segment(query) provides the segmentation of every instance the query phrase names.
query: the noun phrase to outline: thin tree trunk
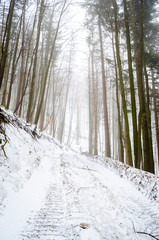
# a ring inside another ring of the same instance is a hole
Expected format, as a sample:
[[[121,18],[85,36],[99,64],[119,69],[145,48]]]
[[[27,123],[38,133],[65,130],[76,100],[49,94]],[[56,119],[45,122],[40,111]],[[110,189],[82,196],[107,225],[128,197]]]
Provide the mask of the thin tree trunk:
[[[69,128],[67,141],[67,145],[70,146],[71,137],[72,127],[73,118],[76,104],[76,100],[73,105],[72,103],[73,107],[72,105],[72,111],[69,124]]]
[[[158,164],[159,162],[159,132],[158,117],[157,105],[156,94],[156,89],[154,75],[153,69],[151,69],[152,81],[153,97],[154,103],[154,107],[155,123],[156,139],[157,143],[158,157]]]
[[[102,80],[103,96],[103,100],[104,116],[105,133],[105,156],[110,157],[111,157],[111,152],[110,141],[109,130],[108,115],[107,98],[106,84],[105,79],[105,73],[104,60],[103,45],[102,34],[101,29],[100,18],[98,18],[98,28],[99,32],[100,46],[101,59],[102,75]]]
[[[19,26],[19,30],[17,35],[15,48],[13,56],[12,65],[11,72],[11,76],[9,88],[7,103],[7,108],[9,108],[11,99],[12,89],[13,84],[14,80],[15,73],[17,64],[16,63],[20,56],[20,53],[18,57],[17,56],[17,61],[16,59],[18,47],[20,35],[21,29],[22,15],[21,17]],[[21,54],[21,51],[20,52]]]
[[[146,107],[147,105],[147,118],[148,126],[149,142],[150,154],[152,157],[153,159],[153,151],[152,136],[151,121],[151,113],[150,106],[149,91],[149,83],[147,71],[145,62],[145,58],[143,62],[144,67],[144,71],[146,83],[146,90],[147,102]]]
[[[70,76],[68,77],[67,86],[66,93],[64,103],[63,113],[62,116],[62,120],[60,128],[60,141],[62,144],[64,132],[65,122],[66,115],[67,103],[69,90],[70,84]],[[70,72],[70,69],[69,70]]]
[[[91,82],[91,72],[90,67],[91,69],[90,64],[91,64],[90,61],[91,61],[89,57],[88,65],[89,63],[88,68],[89,66],[88,73],[88,77],[89,85],[88,87],[89,91],[88,95],[89,93],[89,153],[92,154],[93,147],[92,140],[92,136],[93,128],[92,124],[93,126],[92,121],[92,105],[91,90],[92,89]]]
[[[45,104],[43,104],[41,111],[40,117],[39,126],[40,130],[42,131],[44,127],[44,123],[45,111],[46,105],[46,101],[45,99]]]
[[[121,122],[120,109],[119,94],[118,79],[118,73],[116,59],[114,45],[114,38],[112,33],[112,40],[113,52],[115,67],[115,71],[116,83],[115,81],[116,85],[116,99],[117,103],[118,115],[118,120],[119,136],[119,157],[120,161],[124,163],[124,148],[123,144],[122,131],[122,126]]]
[[[77,119],[76,132],[76,144],[79,145],[80,143],[80,125],[79,114],[80,116],[79,109],[79,102],[77,105]]]
[[[45,95],[44,104],[42,106],[42,111],[40,115],[40,125],[39,123],[40,127],[40,130],[43,131],[44,129],[43,125],[44,127],[44,121],[45,117],[46,107],[47,105],[49,92],[50,88],[50,83],[51,75],[50,73],[49,82],[47,88],[46,97]],[[49,122],[48,123],[49,125]]]
[[[98,142],[97,127],[97,109],[96,96],[95,83],[94,68],[94,60],[93,51],[92,49],[91,56],[91,64],[92,68],[91,66],[92,74],[92,82],[93,98],[93,110],[94,126],[94,154],[97,155],[98,155]]]
[[[10,55],[7,59],[7,61],[4,74],[4,78],[3,91],[2,101],[2,105],[6,107],[7,90],[7,86],[9,81],[8,82],[9,74],[9,70],[11,65],[12,57],[13,53],[12,55],[12,50],[10,54]]]
[[[4,24],[5,18],[5,4],[4,2],[2,17],[1,29],[0,38],[0,60],[2,56],[2,49],[3,35],[4,28],[5,22]]]
[[[17,113],[18,108],[22,92],[22,86],[24,78],[24,44],[25,38],[24,40],[25,36],[25,14],[26,0],[24,0],[23,11],[22,16],[23,20],[22,25],[23,23],[22,32],[22,43],[21,50],[22,48],[21,53],[21,67],[20,76],[18,88],[17,98],[15,110],[15,113]]]
[[[16,107],[18,108],[14,110],[17,110],[20,106],[19,115],[21,118],[21,113],[22,109],[23,101],[28,85],[29,82],[30,72],[33,60],[35,50],[33,51],[31,59],[31,65],[28,70],[29,59],[30,57],[31,43],[33,36],[33,35],[35,28],[36,21],[38,8],[37,6],[36,12],[34,18],[33,24],[32,31],[29,38],[28,47],[25,65],[23,85],[22,88],[22,96],[18,106]]]
[[[19,116],[21,116],[22,112],[22,104],[24,96],[25,96],[29,81],[30,75],[31,75],[31,71],[33,60],[33,56],[34,56],[33,54],[31,61],[28,71],[26,78],[26,80],[24,88],[22,94],[21,99],[18,104],[16,110],[15,108],[14,114],[18,109],[20,105],[20,111]]]
[[[1,52],[0,67],[0,91],[1,89],[3,78],[6,62],[8,50],[10,38],[11,27],[13,15],[15,3],[15,0],[11,0],[8,14],[6,24],[5,31],[3,39]]]

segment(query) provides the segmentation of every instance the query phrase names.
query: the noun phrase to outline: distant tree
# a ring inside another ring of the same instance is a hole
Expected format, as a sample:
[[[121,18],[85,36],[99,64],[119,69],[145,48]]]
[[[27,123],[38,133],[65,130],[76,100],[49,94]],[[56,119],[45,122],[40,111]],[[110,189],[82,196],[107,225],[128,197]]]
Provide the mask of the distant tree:
[[[115,78],[116,94],[117,107],[118,115],[118,121],[119,137],[119,147],[118,145],[119,151],[119,160],[124,163],[124,152],[123,139],[122,135],[123,129],[122,131],[121,115],[119,95],[119,88],[118,77],[119,79],[118,74],[118,69],[116,59],[115,49],[114,42],[114,36],[112,31],[112,41],[113,55],[114,59],[115,73]]]
[[[88,138],[89,152],[91,154],[93,154],[93,126],[92,111],[92,88],[91,73],[91,56],[89,56],[88,61],[88,107],[89,123],[89,134]]]
[[[107,97],[107,93],[106,82],[105,72],[104,59],[103,42],[101,27],[101,23],[100,16],[98,16],[98,28],[99,32],[100,48],[101,60],[102,76],[102,81],[103,97],[103,101],[104,117],[105,134],[105,156],[110,157],[111,157],[111,151],[110,142],[109,129],[108,114]]]
[[[94,154],[97,155],[98,155],[98,141],[97,124],[97,102],[96,91],[95,76],[94,63],[95,65],[94,60],[94,49],[91,49],[90,56],[91,54],[91,71],[92,87],[92,96],[93,94],[92,98],[93,102],[92,101],[93,105],[93,121],[94,137]]]

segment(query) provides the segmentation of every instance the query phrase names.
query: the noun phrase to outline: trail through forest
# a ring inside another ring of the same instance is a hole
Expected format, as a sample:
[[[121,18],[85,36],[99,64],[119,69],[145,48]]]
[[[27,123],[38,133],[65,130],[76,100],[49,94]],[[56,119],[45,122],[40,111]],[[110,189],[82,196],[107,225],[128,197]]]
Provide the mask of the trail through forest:
[[[159,9],[158,0],[125,0],[121,1],[113,0],[60,0],[41,0],[37,1],[27,0],[0,0],[0,240],[118,240],[144,240],[159,239],[159,86],[159,19],[158,15]]]
[[[81,240],[142,240],[159,238],[159,211],[158,204],[159,200],[158,191],[158,181],[155,175],[130,167],[112,159],[90,155],[86,153],[82,153],[77,149],[71,149],[60,143],[46,134],[39,135],[21,119],[19,119],[9,111],[3,113],[4,117],[10,123],[3,126],[8,140],[5,146],[5,151],[7,155],[7,159],[3,155],[3,151],[0,152],[1,156],[1,163],[0,174],[1,178],[0,187],[0,239],[5,240]]]
[[[145,196],[140,193],[131,183],[121,178],[111,171],[105,168],[100,163],[95,163],[91,158],[74,152],[70,150],[63,150],[55,147],[49,140],[45,140],[41,145],[39,151],[43,152],[43,157],[38,168],[30,179],[30,188],[25,191],[25,186],[22,191],[25,201],[21,202],[21,208],[25,208],[27,204],[30,200],[29,195],[37,191],[35,181],[40,184],[42,180],[47,183],[41,195],[39,207],[31,210],[27,218],[17,226],[16,239],[23,240],[31,239],[35,240],[39,239],[44,240],[79,240],[77,239],[86,240],[104,240],[123,239],[127,240],[146,239],[154,239],[148,235],[142,234],[137,232],[144,232],[155,236],[159,236],[159,209],[155,206],[155,202],[151,201]],[[13,239],[14,230],[10,232],[10,228],[14,221],[14,216],[9,216],[17,210],[13,211],[16,200],[11,205],[10,210],[6,216],[2,217],[0,223],[1,229],[0,238],[4,240],[9,240]],[[36,197],[34,201],[32,198],[33,204],[35,200],[38,204]],[[18,218],[18,210],[17,212],[16,219]]]

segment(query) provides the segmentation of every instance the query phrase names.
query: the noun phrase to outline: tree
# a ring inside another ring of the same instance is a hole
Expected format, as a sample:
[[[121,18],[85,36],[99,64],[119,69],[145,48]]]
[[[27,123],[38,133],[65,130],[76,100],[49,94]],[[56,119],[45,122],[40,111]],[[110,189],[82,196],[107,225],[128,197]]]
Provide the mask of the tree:
[[[15,112],[17,113],[18,108],[20,101],[20,100],[22,93],[22,87],[24,79],[24,51],[25,35],[25,16],[26,4],[26,0],[24,0],[23,4],[22,15],[23,22],[22,27],[22,38],[21,53],[21,66],[20,75],[18,87],[17,97],[16,104]]]
[[[115,50],[114,43],[114,37],[112,32],[112,41],[113,53],[115,68],[115,77],[116,93],[117,108],[118,112],[118,120],[119,136],[119,157],[120,161],[124,163],[124,147],[123,145],[122,130],[121,118],[120,109],[119,93],[119,91],[118,74],[118,70],[116,60]]]
[[[124,88],[123,77],[121,61],[120,55],[119,42],[118,31],[117,14],[117,5],[116,0],[112,0],[114,11],[115,30],[115,44],[116,48],[117,62],[119,74],[120,83],[120,87],[122,100],[122,105],[124,116],[125,124],[125,128],[126,144],[127,158],[129,165],[133,166],[132,156],[131,145],[129,129],[129,125],[127,111],[127,106],[125,96]]]
[[[91,73],[92,81],[92,88],[93,98],[92,96],[93,100],[93,119],[94,121],[93,120],[94,125],[93,123],[94,133],[94,154],[97,155],[98,155],[98,141],[97,126],[97,106],[96,91],[95,77],[94,66],[94,49],[92,49],[90,54],[91,56],[91,71],[92,75]]]
[[[104,118],[105,134],[105,156],[110,157],[111,157],[111,150],[110,143],[109,130],[108,115],[107,98],[107,92],[105,80],[105,74],[104,59],[103,46],[103,42],[101,28],[100,17],[98,17],[98,27],[99,31],[100,47],[101,59],[102,75],[102,81],[103,97],[103,102],[104,114]]]
[[[133,2],[134,1],[130,0],[130,5],[131,21],[133,33],[134,49],[135,56],[136,70],[138,88],[138,92],[140,108],[139,119],[139,127],[141,123],[141,125],[143,140],[143,145],[144,165],[144,170],[154,173],[154,166],[152,148],[151,137],[149,133],[150,132],[149,127],[150,129],[149,120],[149,115],[147,111],[146,102],[146,100],[144,88],[143,69],[144,49],[144,43],[143,14],[143,0],[140,0],[139,4],[140,8],[139,27],[140,30],[138,34],[137,29],[138,29],[136,24],[135,17]]]
[[[44,0],[41,0],[40,7],[38,22],[37,29],[37,35],[36,40],[35,51],[33,67],[33,71],[31,83],[30,87],[29,100],[27,112],[27,117],[26,115],[27,122],[30,122],[32,112],[34,109],[33,110],[34,99],[35,95],[34,97],[34,90],[36,75],[37,64],[38,56],[38,52],[40,37],[41,23],[42,23],[44,7]]]
[[[1,50],[0,69],[0,89],[1,89],[4,73],[5,68],[6,64],[7,57],[9,44],[10,38],[11,27],[13,15],[15,4],[15,0],[11,0],[9,8],[8,16],[7,17],[5,31],[3,37],[2,45]]]
[[[137,119],[136,106],[135,91],[134,82],[134,78],[132,64],[132,56],[131,45],[130,32],[128,14],[127,5],[127,1],[125,0],[123,0],[124,10],[125,29],[126,35],[127,48],[128,62],[129,77],[130,85],[131,103],[132,113],[133,131],[133,135],[134,151],[135,162],[135,166],[139,168],[140,167],[139,162],[140,164],[140,161],[138,157],[138,152],[139,154],[138,147],[142,145],[140,144],[139,143],[137,125]]]
[[[61,11],[59,17],[57,25],[55,32],[55,34],[52,45],[50,55],[48,59],[48,62],[45,70],[44,77],[43,88],[41,96],[41,99],[39,103],[35,118],[34,124],[38,124],[37,123],[39,119],[40,113],[42,107],[44,95],[45,93],[46,83],[50,67],[53,56],[55,59],[55,46],[59,30],[62,17],[65,10],[67,0],[65,0],[63,4],[62,5]],[[48,34],[50,34],[50,30],[49,28]],[[68,84],[68,88],[69,90],[69,82]],[[66,97],[68,94],[67,92]],[[48,38],[49,40],[49,35]],[[66,91],[68,92],[68,90]]]

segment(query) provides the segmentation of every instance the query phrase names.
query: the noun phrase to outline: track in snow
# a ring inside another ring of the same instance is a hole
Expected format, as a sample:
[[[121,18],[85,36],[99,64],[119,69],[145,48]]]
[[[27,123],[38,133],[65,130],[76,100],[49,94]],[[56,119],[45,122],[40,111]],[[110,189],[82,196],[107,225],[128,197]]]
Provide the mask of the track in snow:
[[[79,236],[79,231],[75,230],[81,226],[75,224],[74,225],[75,221],[72,223],[71,219],[73,215],[73,211],[72,213],[65,199],[64,192],[64,188],[62,179],[60,175],[60,158],[58,155],[54,164],[53,174],[56,172],[55,176],[55,180],[48,188],[46,196],[43,205],[38,212],[32,212],[30,217],[25,228],[21,234],[20,239],[25,240],[29,239],[34,240],[40,239],[41,240],[76,240],[80,239]]]
[[[140,240],[153,239],[147,235],[138,234],[137,231],[150,233],[156,236],[159,235],[159,212],[157,208],[152,206],[150,201],[133,187],[129,182],[120,178],[101,166],[92,162],[86,158],[72,153],[63,153],[55,158],[52,165],[53,173],[55,177],[54,181],[50,183],[43,205],[39,211],[32,213],[23,232],[19,235],[21,240],[100,240]]]
[[[22,235],[22,239],[26,240],[27,239],[37,240],[38,239],[47,240],[54,239],[61,240],[66,239],[70,240],[74,239],[78,239],[78,235],[75,230],[73,226],[70,224],[66,225],[66,224],[69,219],[69,214],[66,210],[67,208],[64,201],[63,202],[63,197],[62,190],[57,188],[56,184],[52,184],[49,188],[48,192],[46,196],[44,206],[36,213],[32,215],[28,221],[28,224],[23,234]]]

